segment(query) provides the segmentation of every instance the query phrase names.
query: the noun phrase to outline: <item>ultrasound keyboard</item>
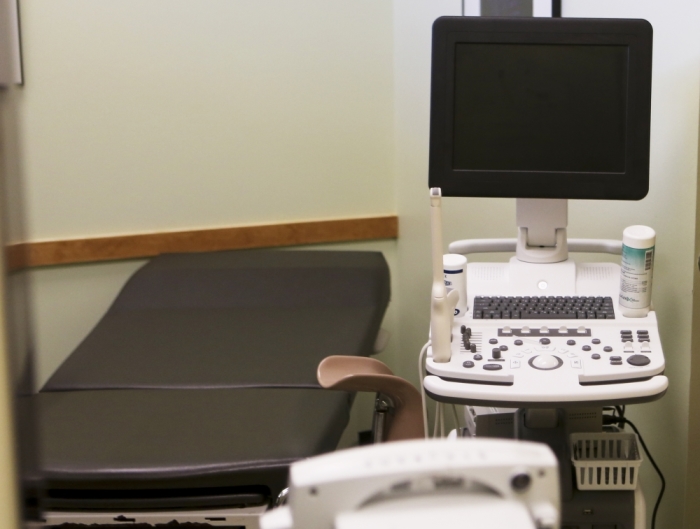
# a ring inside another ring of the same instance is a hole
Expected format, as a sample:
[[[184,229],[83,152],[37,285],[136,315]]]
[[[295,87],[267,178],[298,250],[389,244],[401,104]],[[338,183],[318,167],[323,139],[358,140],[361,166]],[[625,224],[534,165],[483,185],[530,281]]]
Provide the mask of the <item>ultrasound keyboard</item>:
[[[478,296],[474,297],[473,319],[615,319],[612,297],[576,296]]]

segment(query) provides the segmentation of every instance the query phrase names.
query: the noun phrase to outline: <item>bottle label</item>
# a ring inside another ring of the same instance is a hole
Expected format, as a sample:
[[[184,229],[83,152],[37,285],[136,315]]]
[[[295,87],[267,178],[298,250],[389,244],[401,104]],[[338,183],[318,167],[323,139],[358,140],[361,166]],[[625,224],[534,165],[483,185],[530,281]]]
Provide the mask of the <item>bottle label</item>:
[[[654,247],[643,249],[631,248],[623,244],[621,261],[620,304],[629,308],[645,308],[649,306],[651,301],[651,297],[654,251]]]
[[[454,310],[454,316],[457,317],[463,315],[466,311],[467,308],[466,303],[466,275],[464,269],[452,270],[443,270],[444,274],[444,283],[446,287],[446,294],[456,289],[460,297],[457,305]]]

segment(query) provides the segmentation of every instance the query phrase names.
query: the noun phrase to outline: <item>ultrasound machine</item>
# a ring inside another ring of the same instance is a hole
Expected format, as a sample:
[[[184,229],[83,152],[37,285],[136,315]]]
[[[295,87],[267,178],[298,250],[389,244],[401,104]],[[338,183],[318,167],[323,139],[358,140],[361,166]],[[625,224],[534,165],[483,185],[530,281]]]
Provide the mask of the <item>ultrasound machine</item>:
[[[635,307],[621,297],[621,266],[613,263],[575,263],[569,252],[621,254],[630,249],[618,240],[567,239],[567,199],[608,200],[641,200],[649,190],[652,27],[645,20],[443,17],[433,25],[429,181],[432,230],[433,280],[430,335],[423,382],[425,393],[436,402],[463,405],[474,436],[483,435],[494,416],[501,420],[500,436],[547,443],[559,459],[562,528],[645,528],[645,505],[637,480],[642,458],[637,436],[624,432],[624,405],[654,401],[666,394],[668,382],[654,307]],[[507,239],[476,239],[451,242],[447,256],[442,245],[441,197],[496,197],[516,199],[517,238]],[[454,267],[453,256],[494,252],[514,252],[508,263],[470,263]],[[647,279],[640,286],[650,294],[654,247],[645,250]],[[450,288],[461,273],[463,288]]]

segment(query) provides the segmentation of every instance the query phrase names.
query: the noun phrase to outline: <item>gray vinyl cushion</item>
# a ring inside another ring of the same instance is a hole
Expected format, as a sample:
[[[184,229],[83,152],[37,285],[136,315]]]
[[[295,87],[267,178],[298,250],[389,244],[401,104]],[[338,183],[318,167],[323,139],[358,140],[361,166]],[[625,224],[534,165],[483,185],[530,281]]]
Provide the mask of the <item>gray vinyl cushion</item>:
[[[383,256],[375,252],[269,251],[168,255],[155,258],[132,277],[101,321],[46,383],[42,391],[61,391],[83,389],[140,388],[317,387],[315,374],[318,363],[328,355],[370,355],[389,297],[389,272]]]

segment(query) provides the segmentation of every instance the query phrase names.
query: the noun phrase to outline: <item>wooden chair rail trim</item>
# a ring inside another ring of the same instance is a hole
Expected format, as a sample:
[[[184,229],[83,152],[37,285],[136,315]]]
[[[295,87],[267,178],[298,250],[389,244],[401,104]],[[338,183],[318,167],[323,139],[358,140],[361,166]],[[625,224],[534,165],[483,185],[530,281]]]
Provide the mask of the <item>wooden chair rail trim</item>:
[[[398,220],[397,216],[327,220],[172,232],[150,233],[106,237],[21,243],[9,245],[6,249],[7,266],[10,271],[33,267],[144,258],[155,256],[164,253],[180,253],[289,246],[311,244],[398,238]]]

